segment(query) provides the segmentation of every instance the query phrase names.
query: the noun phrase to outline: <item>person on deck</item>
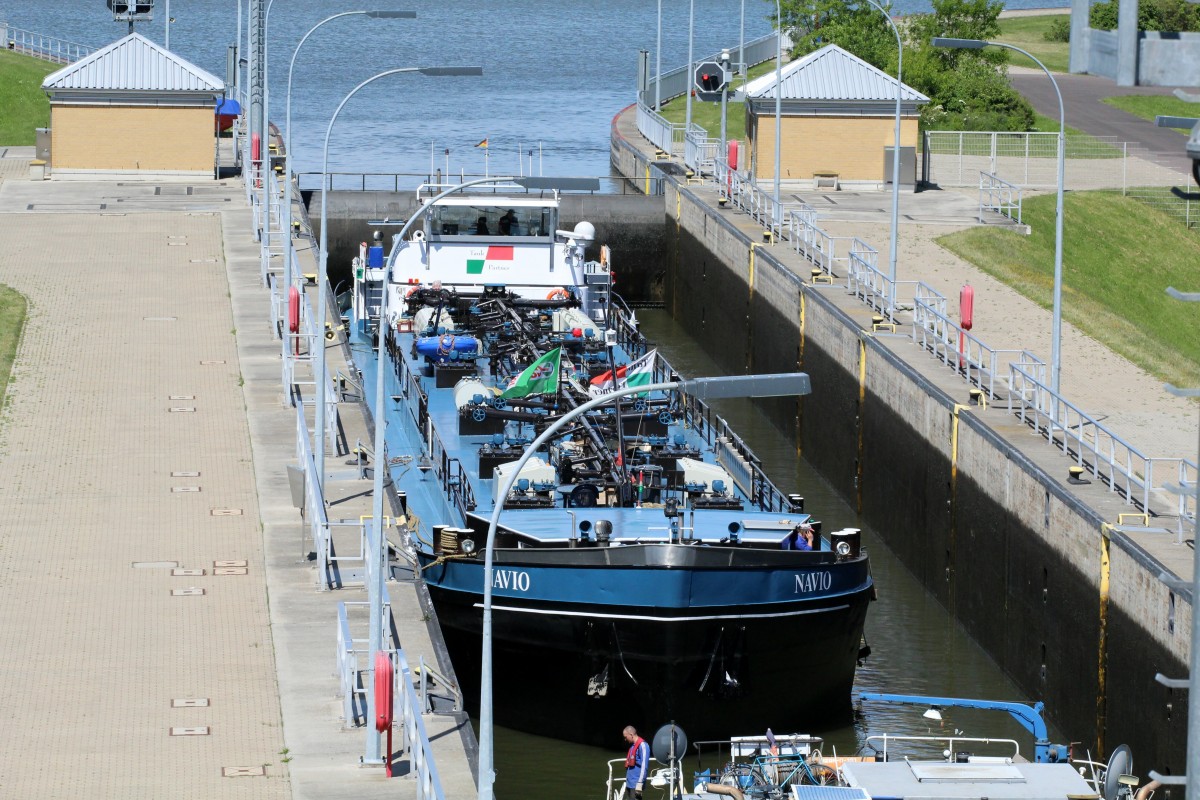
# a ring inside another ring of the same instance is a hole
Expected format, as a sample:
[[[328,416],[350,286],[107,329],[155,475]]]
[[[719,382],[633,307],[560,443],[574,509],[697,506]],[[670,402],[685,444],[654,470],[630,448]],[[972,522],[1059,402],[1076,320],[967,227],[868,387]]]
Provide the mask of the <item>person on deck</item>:
[[[625,800],[641,800],[644,785],[647,775],[650,757],[650,749],[648,743],[638,735],[636,729],[632,726],[626,726],[623,731],[623,737],[630,746],[627,754],[626,763]]]
[[[782,544],[782,549],[805,551],[809,551],[813,550],[814,533],[812,526],[806,523],[802,523],[794,528],[784,540]]]
[[[514,235],[512,228],[517,222],[517,218],[513,209],[509,209],[498,221],[498,228],[500,235]]]

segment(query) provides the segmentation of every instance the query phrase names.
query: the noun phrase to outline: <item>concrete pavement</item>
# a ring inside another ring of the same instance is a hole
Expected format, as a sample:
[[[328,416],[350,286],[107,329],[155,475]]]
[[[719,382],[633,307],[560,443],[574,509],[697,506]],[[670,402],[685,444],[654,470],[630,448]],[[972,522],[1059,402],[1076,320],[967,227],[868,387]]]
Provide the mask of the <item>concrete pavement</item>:
[[[6,655],[0,673],[6,735],[0,758],[0,796],[51,798],[413,797],[416,783],[357,765],[366,732],[344,728],[333,660],[337,601],[366,599],[360,590],[318,593],[298,511],[292,506],[285,465],[294,462],[295,411],[283,401],[278,343],[270,328],[249,211],[238,181],[174,183],[28,181],[29,151],[0,148],[0,280],[29,298],[29,314],[0,427],[0,486],[8,505],[0,527],[0,585],[8,598],[0,613],[0,635]],[[447,797],[469,796],[475,790],[460,734],[461,718],[427,716]],[[415,585],[399,581],[390,585],[400,638],[411,660],[437,661]],[[342,413],[350,441],[366,427],[359,408]],[[338,479],[330,490],[347,494],[363,490],[363,481]],[[349,503],[337,512],[356,519],[361,510]]]

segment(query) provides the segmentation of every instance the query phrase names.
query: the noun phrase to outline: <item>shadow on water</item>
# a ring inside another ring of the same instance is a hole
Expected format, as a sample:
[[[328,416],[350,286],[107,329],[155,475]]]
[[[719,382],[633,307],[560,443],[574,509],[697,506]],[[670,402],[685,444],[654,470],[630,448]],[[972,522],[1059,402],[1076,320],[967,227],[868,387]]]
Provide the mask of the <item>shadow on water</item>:
[[[802,459],[797,459],[793,444],[748,400],[727,400],[713,404],[760,457],[768,474],[784,492],[799,492],[806,497],[806,509],[823,521],[827,531],[847,527],[862,528],[879,594],[867,613],[866,635],[873,652],[856,673],[855,692],[878,692],[1003,700],[1028,700],[883,544],[877,532],[863,526],[852,508]],[[496,738],[497,798],[557,798],[569,796],[589,800],[603,800],[608,760],[625,756],[620,730],[613,730],[611,749],[595,748],[499,729]],[[1024,756],[1032,759],[1032,737],[1005,714],[966,709],[944,709],[941,725],[921,719],[926,707],[868,703],[851,726],[832,730],[787,731],[824,736],[826,753],[851,754],[861,749],[869,736],[884,733],[947,735],[959,731],[968,736],[1016,739]],[[639,311],[643,331],[680,373],[691,376],[718,375],[726,373],[665,311]],[[537,691],[539,671],[554,665],[530,664],[527,687],[497,687],[497,691]],[[781,691],[803,691],[802,666],[798,665],[795,687],[780,687]],[[1052,728],[1050,740],[1062,743],[1065,739]],[[730,731],[730,735],[753,735],[763,731]],[[690,775],[693,761],[685,761],[685,775]],[[645,796],[656,799],[654,789]]]

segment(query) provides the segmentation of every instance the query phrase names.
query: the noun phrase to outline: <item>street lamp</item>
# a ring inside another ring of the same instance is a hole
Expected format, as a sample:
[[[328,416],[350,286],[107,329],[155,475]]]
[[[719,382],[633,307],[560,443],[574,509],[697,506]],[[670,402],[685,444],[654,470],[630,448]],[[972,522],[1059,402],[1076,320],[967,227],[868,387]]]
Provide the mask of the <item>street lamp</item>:
[[[411,11],[357,10],[338,13],[324,19],[311,28],[301,39],[295,48],[289,65],[286,98],[285,128],[286,132],[285,157],[285,183],[286,191],[284,199],[285,267],[285,288],[290,288],[294,277],[293,272],[291,238],[292,220],[291,201],[292,150],[291,90],[294,68],[299,51],[309,36],[326,23],[341,17],[359,15],[374,19],[387,18],[396,18],[411,19],[416,17],[416,13]]]
[[[372,511],[379,552],[372,551],[371,556],[378,563],[382,563],[385,540],[382,535],[386,461],[385,453],[387,420],[383,409],[385,396],[386,309],[389,278],[399,250],[398,246],[416,222],[432,211],[438,201],[446,196],[472,186],[488,183],[513,183],[528,190],[599,190],[599,179],[569,178],[523,177],[488,177],[474,180],[448,188],[432,198],[411,215],[393,239],[393,245],[384,273],[380,303],[377,348],[374,451],[376,462],[373,479],[373,496]],[[368,586],[368,600],[371,623],[369,650],[371,654],[369,671],[374,669],[374,655],[382,646],[382,610],[383,606],[382,575],[377,572],[377,580]],[[369,730],[366,759],[377,763],[379,737]],[[483,71],[478,68],[449,68],[464,70],[456,73],[443,72],[439,74],[480,75]],[[375,719],[373,694],[368,694],[368,719]],[[373,672],[369,673],[368,685],[373,685]],[[490,760],[487,772],[491,773]],[[485,774],[481,766],[480,775]],[[491,752],[489,739],[489,757]]]
[[[782,84],[782,48],[783,22],[781,13],[780,0],[776,0],[777,42],[776,67],[775,137],[774,150],[774,205],[773,222],[775,227],[780,226],[782,222],[781,199],[781,106]]]
[[[892,170],[892,198],[889,267],[890,288],[889,293],[889,311],[894,314],[896,297],[898,220],[900,169],[900,150],[903,46],[901,37],[891,16],[876,0],[864,0],[882,13],[892,30],[897,42],[898,54],[895,100],[895,121]]]
[[[693,52],[694,24],[694,0],[689,0],[688,52],[688,67],[686,89],[685,140],[690,133],[692,118],[692,97],[693,93],[692,78],[695,68]]]
[[[325,432],[325,405],[326,375],[323,330],[326,313],[325,296],[327,289],[327,243],[328,235],[327,212],[327,183],[329,142],[334,123],[346,103],[360,90],[369,84],[381,78],[400,73],[419,73],[429,76],[453,76],[482,75],[481,67],[409,67],[392,69],[381,72],[361,82],[345,96],[337,107],[328,125],[323,147],[321,205],[321,226],[319,250],[319,264],[317,280],[317,312],[318,339],[315,347],[320,347],[320,356],[316,361],[315,379],[316,387],[316,426],[313,449],[317,472],[316,483],[323,490],[324,482],[323,475]]]
[[[1010,49],[1025,55],[1040,67],[1050,80],[1055,91],[1060,113],[1060,123],[1057,144],[1057,185],[1056,208],[1055,252],[1053,292],[1052,331],[1050,375],[1052,392],[1057,399],[1060,389],[1061,355],[1063,203],[1065,163],[1065,115],[1062,96],[1055,78],[1042,62],[1024,49],[1006,43],[981,40],[935,37],[931,40],[932,46],[946,48],[981,49],[987,46],[995,46]],[[1058,405],[1056,400],[1054,415],[1056,419]]]
[[[338,116],[345,105],[359,90],[379,79],[400,73],[418,73],[433,77],[482,75],[482,67],[443,66],[395,68],[381,72],[361,82],[344,97],[337,107],[328,125],[323,148],[321,203],[321,227],[317,295],[318,346],[321,352],[316,365],[316,429],[314,433],[314,457],[318,490],[323,494],[324,481],[326,365],[323,324],[325,319],[327,282],[327,195],[328,151],[331,132]],[[382,601],[372,604],[369,637],[369,661],[367,685],[373,687],[375,654],[382,649]],[[363,763],[380,763],[381,759],[379,754],[380,738],[378,732],[369,724]],[[379,510],[376,520],[375,534],[382,543],[382,490],[378,488],[374,502]],[[378,484],[386,463],[380,447],[376,452],[375,476]],[[368,692],[368,720],[374,719],[374,692]],[[380,335],[381,350],[384,336],[381,328]],[[382,368],[378,379],[382,387]],[[375,407],[382,412],[382,402]],[[377,423],[378,429],[382,430],[382,423]],[[381,577],[372,584],[382,582]],[[381,325],[383,319],[381,302]]]
[[[768,375],[754,375],[688,379],[634,386],[625,386],[579,405],[555,421],[529,445],[506,478],[490,518],[485,550],[480,713],[479,719],[478,800],[493,800],[492,785],[494,781],[492,675],[492,580],[495,538],[499,520],[504,504],[524,466],[535,453],[552,439],[568,424],[583,414],[623,396],[654,391],[681,391],[701,400],[737,397],[795,396],[810,394],[811,382],[806,373],[784,373]]]
[[[658,0],[657,5],[657,27],[656,50],[655,85],[655,103],[654,108],[655,112],[661,112],[661,59],[662,37],[662,0]]]

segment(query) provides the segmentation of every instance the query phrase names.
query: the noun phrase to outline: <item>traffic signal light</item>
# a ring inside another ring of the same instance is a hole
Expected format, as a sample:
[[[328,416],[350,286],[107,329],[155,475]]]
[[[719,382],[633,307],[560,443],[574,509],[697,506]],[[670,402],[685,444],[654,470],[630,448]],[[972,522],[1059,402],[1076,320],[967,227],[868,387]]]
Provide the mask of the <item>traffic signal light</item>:
[[[707,61],[699,64],[695,69],[693,79],[693,85],[696,92],[696,97],[701,100],[719,100],[721,92],[728,87],[729,79],[729,74],[722,64],[714,61]]]

